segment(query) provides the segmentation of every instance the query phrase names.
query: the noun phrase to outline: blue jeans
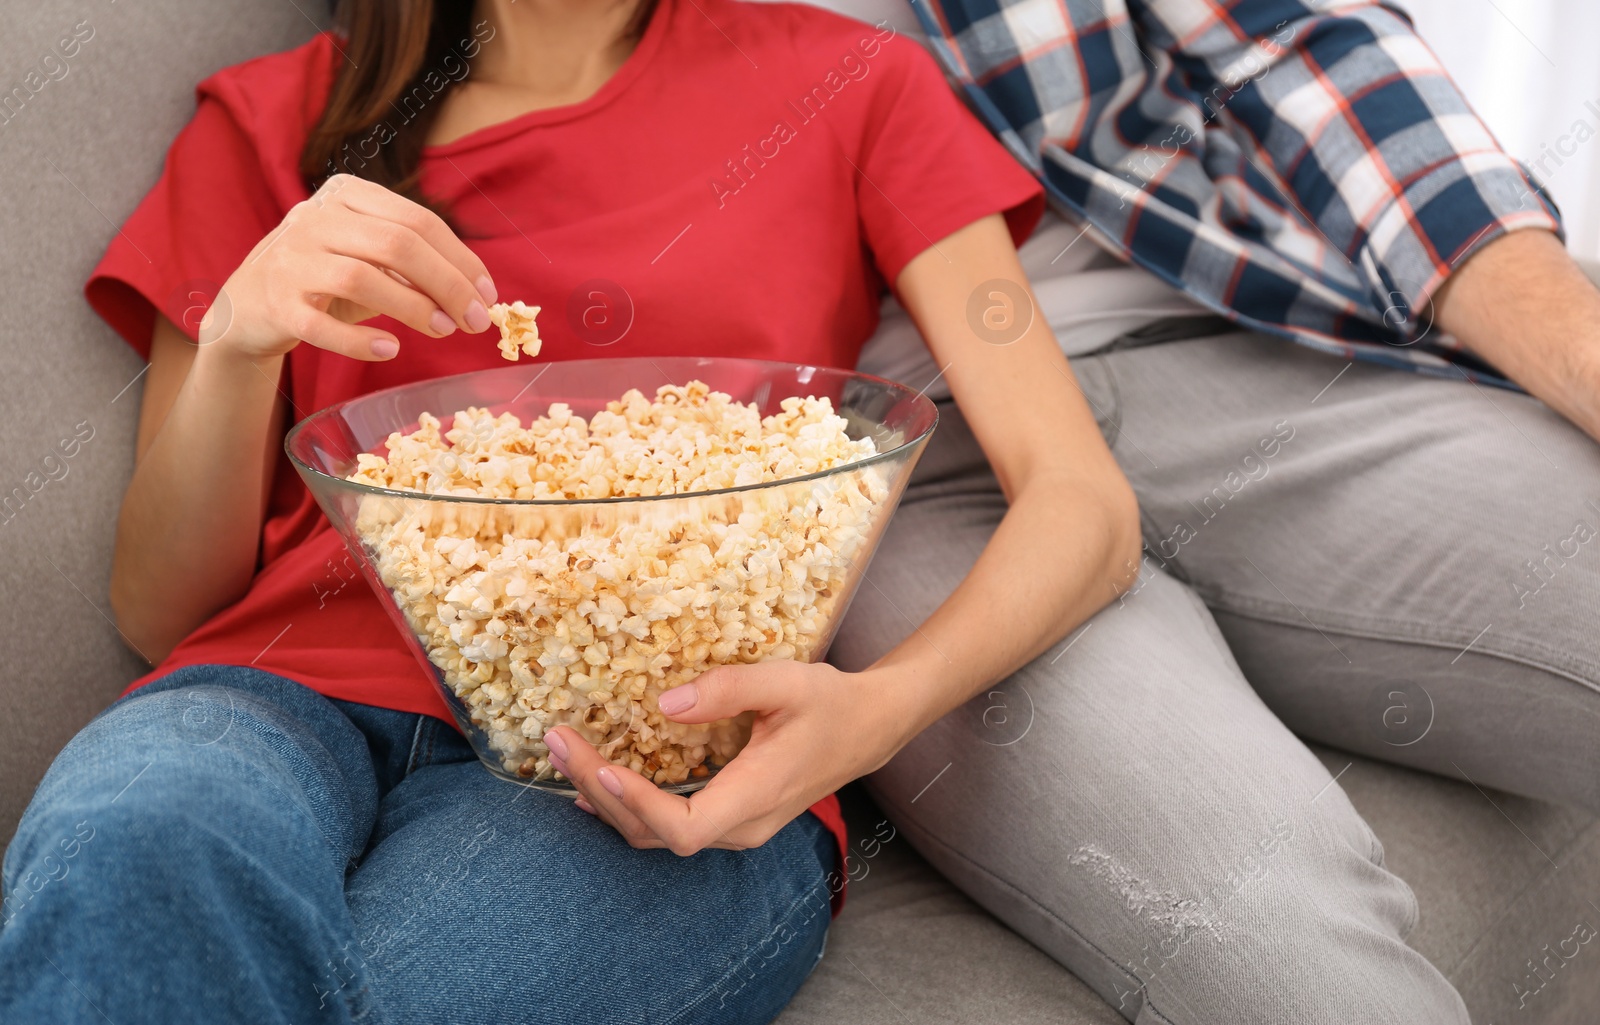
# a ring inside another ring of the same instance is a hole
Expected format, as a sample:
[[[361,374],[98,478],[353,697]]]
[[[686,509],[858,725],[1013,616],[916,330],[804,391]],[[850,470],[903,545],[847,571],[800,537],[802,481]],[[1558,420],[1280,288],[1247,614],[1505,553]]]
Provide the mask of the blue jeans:
[[[634,851],[611,829],[561,798],[505,782],[487,773],[453,727],[429,717],[330,700],[293,681],[245,667],[203,666],[178,670],[110,706],[68,744],[44,778],[4,858],[4,924],[0,926],[0,1022],[25,1023],[416,1022],[747,1023],[771,1020],[820,958],[828,924],[835,841],[814,815],[804,815],[759,849],[678,857],[665,850]]]

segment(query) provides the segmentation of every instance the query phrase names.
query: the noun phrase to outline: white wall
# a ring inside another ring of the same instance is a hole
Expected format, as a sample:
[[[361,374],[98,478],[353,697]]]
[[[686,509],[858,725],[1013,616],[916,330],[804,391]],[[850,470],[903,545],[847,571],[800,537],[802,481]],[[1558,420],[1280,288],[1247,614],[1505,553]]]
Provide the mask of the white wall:
[[[1595,0],[1399,0],[1504,147],[1535,169],[1566,218],[1571,249],[1578,255],[1600,258],[1600,3]]]

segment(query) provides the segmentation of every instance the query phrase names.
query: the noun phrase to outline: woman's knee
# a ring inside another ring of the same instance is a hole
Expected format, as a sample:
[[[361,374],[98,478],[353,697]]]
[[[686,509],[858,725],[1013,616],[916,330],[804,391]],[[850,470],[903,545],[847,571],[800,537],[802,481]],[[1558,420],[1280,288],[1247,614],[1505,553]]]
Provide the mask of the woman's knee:
[[[116,834],[120,859],[131,863],[145,847],[161,855],[212,844],[207,838],[253,838],[269,844],[279,837],[295,844],[325,847],[340,866],[360,852],[377,802],[370,772],[350,771],[349,759],[335,756],[317,731],[267,696],[234,687],[201,683],[139,692],[110,707],[75,736],[52,763],[23,817],[6,860],[41,858],[65,839],[92,830],[97,838]]]
[[[172,777],[162,784],[150,779],[148,773],[114,801],[68,800],[37,802],[29,808],[5,857],[6,892],[22,898],[8,906],[7,922],[51,918],[66,926],[80,914],[95,917],[121,909],[143,917],[137,908],[152,906],[205,914],[205,907],[191,906],[199,893],[209,893],[208,901],[223,901],[221,894],[261,873],[282,877],[303,875],[310,851],[304,841],[318,839],[313,828],[289,836],[261,821],[261,815],[247,803],[232,801],[221,786],[195,786],[194,778]],[[280,833],[276,842],[262,842],[267,832]]]

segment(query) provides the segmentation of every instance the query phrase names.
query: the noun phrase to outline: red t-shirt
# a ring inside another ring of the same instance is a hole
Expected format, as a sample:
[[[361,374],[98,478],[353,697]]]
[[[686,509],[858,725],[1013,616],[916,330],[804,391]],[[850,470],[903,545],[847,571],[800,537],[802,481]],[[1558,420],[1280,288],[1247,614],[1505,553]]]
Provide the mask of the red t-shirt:
[[[595,95],[580,104],[529,113],[423,150],[420,181],[425,195],[447,204],[458,233],[487,265],[501,298],[541,305],[542,360],[651,355],[730,355],[850,367],[876,325],[880,295],[917,253],[980,217],[1003,210],[1019,244],[1044,209],[1040,187],[955,98],[926,52],[891,33],[805,5],[662,0],[634,53]],[[172,144],[161,177],[115,237],[86,285],[87,301],[146,358],[157,309],[193,338],[207,305],[251,248],[309,193],[297,163],[342,59],[330,34],[320,34],[304,45],[224,69],[198,85],[196,114]],[[134,687],[191,663],[253,665],[341,699],[451,719],[433,685],[352,565],[342,543],[284,456],[276,471],[262,536],[259,570],[245,596],[203,624]],[[355,395],[432,377],[504,365],[490,333],[431,339],[385,317],[376,323],[402,340],[400,355],[385,363],[357,362],[302,343],[287,358],[283,388],[299,417]],[[813,809],[844,838],[837,803],[831,797]]]

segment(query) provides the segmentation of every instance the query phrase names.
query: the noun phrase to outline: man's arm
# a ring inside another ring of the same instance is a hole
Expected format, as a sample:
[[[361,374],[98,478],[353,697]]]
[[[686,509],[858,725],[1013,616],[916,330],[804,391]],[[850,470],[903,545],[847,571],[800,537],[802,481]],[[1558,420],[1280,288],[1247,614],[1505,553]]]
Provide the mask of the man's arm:
[[[1600,441],[1600,293],[1554,235],[1544,231],[1521,231],[1498,238],[1466,260],[1435,295],[1436,325]]]
[[[1307,0],[1218,5],[1207,0],[1129,0],[1130,10],[1155,43],[1168,49],[1195,83],[1216,83],[1208,109],[1257,148],[1259,170],[1272,172],[1322,234],[1348,255],[1372,288],[1420,332],[1441,328],[1598,440],[1600,436],[1600,293],[1565,251],[1551,210],[1474,114],[1443,68],[1401,14],[1377,0],[1356,0],[1327,9]]]
[[[1206,109],[1256,150],[1257,170],[1278,174],[1280,186],[1322,234],[1351,259],[1373,290],[1421,332],[1441,328],[1598,440],[1600,436],[1600,293],[1563,249],[1552,210],[1490,134],[1404,16],[1377,0],[1355,0],[1331,8],[1305,0],[1216,4],[1210,0],[1129,0],[1129,9],[1153,42],[1169,50],[1193,83],[1214,85]]]

